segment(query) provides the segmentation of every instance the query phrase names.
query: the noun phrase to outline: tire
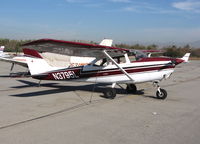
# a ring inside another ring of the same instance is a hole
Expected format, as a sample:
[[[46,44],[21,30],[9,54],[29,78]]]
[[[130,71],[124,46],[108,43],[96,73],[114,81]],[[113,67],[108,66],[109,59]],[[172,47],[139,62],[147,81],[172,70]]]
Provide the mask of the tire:
[[[104,97],[111,99],[114,99],[116,96],[116,90],[113,88],[108,88],[110,89],[106,89],[104,93]]]
[[[137,88],[135,84],[127,84],[127,85],[126,89],[127,93],[136,93],[137,92]]]
[[[166,99],[167,95],[167,91],[164,89],[160,89],[160,93],[161,92],[160,94],[158,90],[156,93],[156,95],[158,99],[164,99],[162,100]]]

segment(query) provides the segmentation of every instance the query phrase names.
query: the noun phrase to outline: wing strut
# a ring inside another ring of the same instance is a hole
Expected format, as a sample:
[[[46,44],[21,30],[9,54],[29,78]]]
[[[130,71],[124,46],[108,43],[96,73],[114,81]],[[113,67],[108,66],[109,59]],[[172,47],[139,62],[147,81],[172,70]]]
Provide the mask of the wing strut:
[[[103,51],[106,56],[118,67],[121,71],[122,72],[132,81],[134,82],[134,80],[122,67],[109,55],[106,51],[105,49],[104,51]]]

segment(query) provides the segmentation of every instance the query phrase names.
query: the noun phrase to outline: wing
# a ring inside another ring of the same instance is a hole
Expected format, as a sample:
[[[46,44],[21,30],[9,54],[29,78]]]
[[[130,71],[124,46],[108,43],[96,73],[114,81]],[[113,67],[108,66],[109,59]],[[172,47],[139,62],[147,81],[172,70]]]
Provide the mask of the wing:
[[[72,56],[89,57],[93,57],[100,58],[105,57],[104,53],[101,51],[105,50],[109,51],[113,51],[116,52],[112,54],[112,56],[121,53],[130,51],[128,49],[124,49],[120,48],[106,46],[94,44],[90,44],[77,42],[67,41],[51,39],[41,39],[39,40],[33,41],[25,44],[21,47],[24,48],[34,49],[40,52],[49,52],[61,54]]]

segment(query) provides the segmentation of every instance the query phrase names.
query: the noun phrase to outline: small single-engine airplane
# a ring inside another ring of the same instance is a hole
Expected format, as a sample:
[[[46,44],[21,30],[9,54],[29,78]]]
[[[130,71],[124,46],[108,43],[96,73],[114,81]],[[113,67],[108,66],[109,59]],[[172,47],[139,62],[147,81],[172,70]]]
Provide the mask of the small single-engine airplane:
[[[191,53],[187,53],[181,58],[155,57],[148,57],[146,54],[139,51],[100,45],[66,41],[50,39],[41,39],[23,45],[23,49],[25,54],[31,56],[26,58],[31,77],[36,79],[43,80],[65,80],[78,81],[98,83],[108,83],[112,84],[112,88],[106,89],[104,93],[105,97],[112,99],[115,98],[116,94],[115,86],[121,84],[126,84],[127,86],[126,91],[134,93],[138,90],[135,84],[147,82],[153,82],[157,86],[157,90],[156,95],[158,99],[164,99],[168,96],[166,90],[160,88],[159,83],[161,80],[169,78],[174,71],[175,66],[183,62],[187,62]],[[96,57],[96,59],[88,64],[83,66],[71,67],[72,66],[59,68],[50,66],[41,56],[38,52],[46,52],[50,51],[56,53],[77,56],[89,56]]]

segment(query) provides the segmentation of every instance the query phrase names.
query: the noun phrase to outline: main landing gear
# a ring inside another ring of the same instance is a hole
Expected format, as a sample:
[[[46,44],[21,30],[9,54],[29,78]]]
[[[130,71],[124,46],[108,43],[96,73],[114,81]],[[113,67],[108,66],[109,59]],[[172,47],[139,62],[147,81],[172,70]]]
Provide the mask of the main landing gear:
[[[106,89],[103,93],[104,93],[104,97],[108,98],[109,99],[114,99],[116,96],[116,89],[114,88],[116,85],[116,83],[113,83],[112,86],[112,88],[110,88]]]
[[[167,95],[167,91],[165,89],[161,89],[157,81],[153,83],[157,88],[157,90],[156,95],[158,99],[164,99],[162,100],[166,99]]]
[[[160,88],[159,83],[160,82],[156,81],[152,83],[157,87],[156,95],[157,99],[164,99],[162,100],[166,99],[167,95],[167,91],[164,89]],[[116,84],[117,83],[113,83],[112,86],[112,88],[109,88],[104,91],[104,97],[108,98],[109,99],[114,99],[116,96],[116,89],[114,88]],[[135,84],[127,84],[126,91],[129,93],[135,93],[137,92],[137,88]]]
[[[116,96],[116,89],[114,88],[109,88],[105,90],[104,95],[106,98],[110,99],[114,99]]]
[[[133,94],[137,92],[137,88],[135,84],[127,84],[127,85],[126,89],[127,93],[133,93]]]
[[[109,88],[105,90],[104,95],[106,98],[113,99],[116,97],[116,89],[114,88],[116,84],[117,83],[113,83],[112,86],[112,88]],[[137,88],[135,84],[127,84],[127,85],[126,89],[127,93],[136,93],[137,92]]]

